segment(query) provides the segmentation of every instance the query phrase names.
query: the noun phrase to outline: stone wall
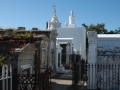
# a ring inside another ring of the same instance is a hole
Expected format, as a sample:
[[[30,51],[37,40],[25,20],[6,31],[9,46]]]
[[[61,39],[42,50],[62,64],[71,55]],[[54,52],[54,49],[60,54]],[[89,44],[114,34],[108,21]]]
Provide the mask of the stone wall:
[[[0,41],[0,54],[7,55],[5,54],[9,53],[11,48],[14,48],[19,46],[19,42],[15,42],[7,41]]]

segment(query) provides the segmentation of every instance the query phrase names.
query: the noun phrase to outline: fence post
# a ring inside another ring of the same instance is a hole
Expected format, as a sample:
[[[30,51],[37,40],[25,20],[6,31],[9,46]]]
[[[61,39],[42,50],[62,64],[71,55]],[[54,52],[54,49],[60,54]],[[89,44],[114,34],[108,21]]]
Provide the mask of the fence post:
[[[6,68],[6,78],[5,76],[6,80],[6,90],[8,90],[8,66],[6,65],[5,64]]]
[[[5,90],[5,68],[3,64],[2,69],[2,90]]]
[[[88,36],[88,46],[89,44],[88,53],[88,62],[90,65],[91,66],[92,64],[92,68],[89,67],[88,72],[89,77],[88,75],[88,80],[89,84],[88,82],[88,88],[91,89],[96,89],[96,74],[95,76],[96,72],[96,69],[95,71],[94,65],[96,64],[97,56],[97,33],[94,31],[89,31],[87,32]]]

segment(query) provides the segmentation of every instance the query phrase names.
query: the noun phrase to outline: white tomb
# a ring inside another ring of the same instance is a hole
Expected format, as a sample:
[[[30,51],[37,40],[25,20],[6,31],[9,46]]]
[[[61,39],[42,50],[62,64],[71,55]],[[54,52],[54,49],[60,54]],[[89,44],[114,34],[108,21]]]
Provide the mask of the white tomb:
[[[58,35],[57,38],[73,38],[74,40],[73,45],[74,43],[74,50],[72,51],[76,51],[76,53],[81,55],[81,58],[86,59],[86,29],[83,27],[76,27],[75,23],[75,19],[73,11],[73,9],[70,13],[69,20],[69,24],[65,23],[65,27],[63,28],[61,28],[61,24],[58,19],[56,15],[56,9],[54,6],[53,12],[53,16],[51,21],[48,21],[48,29],[47,27],[48,30],[52,29],[57,30]]]
[[[120,78],[119,77],[120,73],[118,68],[120,64],[120,34],[98,34],[94,31],[89,31],[88,34],[88,41],[89,45],[88,52],[88,62],[91,66],[93,64],[92,68],[89,68],[88,71],[88,88],[91,89],[96,89],[98,88],[108,90],[120,90],[119,87],[120,83],[119,85]],[[94,66],[95,64],[100,65],[95,68]],[[109,64],[109,68],[108,66]]]
[[[62,50],[62,46],[61,48],[58,42],[59,41],[56,41],[56,54],[55,67],[57,72],[60,73],[66,73],[70,71],[68,70],[66,70],[61,64],[61,58]]]

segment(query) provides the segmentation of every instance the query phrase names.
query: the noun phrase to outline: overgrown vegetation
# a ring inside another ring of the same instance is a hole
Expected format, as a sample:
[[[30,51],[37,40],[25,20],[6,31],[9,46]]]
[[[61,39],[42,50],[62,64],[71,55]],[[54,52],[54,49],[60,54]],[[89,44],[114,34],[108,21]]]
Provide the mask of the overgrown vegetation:
[[[0,66],[3,66],[1,65],[6,64],[6,58],[2,55],[0,55]]]
[[[9,31],[13,31],[15,29],[11,28],[7,28],[4,30]]]
[[[15,32],[14,33],[13,31],[12,36],[16,37],[20,37],[29,38],[32,34],[30,32],[22,33],[19,34]]]

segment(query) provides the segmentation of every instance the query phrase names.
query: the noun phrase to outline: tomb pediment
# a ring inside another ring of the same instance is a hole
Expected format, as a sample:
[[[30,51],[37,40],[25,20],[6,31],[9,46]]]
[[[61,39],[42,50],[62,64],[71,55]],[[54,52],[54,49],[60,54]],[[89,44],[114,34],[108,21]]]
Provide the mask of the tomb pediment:
[[[28,43],[27,45],[22,48],[16,48],[16,52],[23,53],[27,53],[30,54],[28,53],[33,54],[35,53],[35,48],[34,44],[32,44]]]

